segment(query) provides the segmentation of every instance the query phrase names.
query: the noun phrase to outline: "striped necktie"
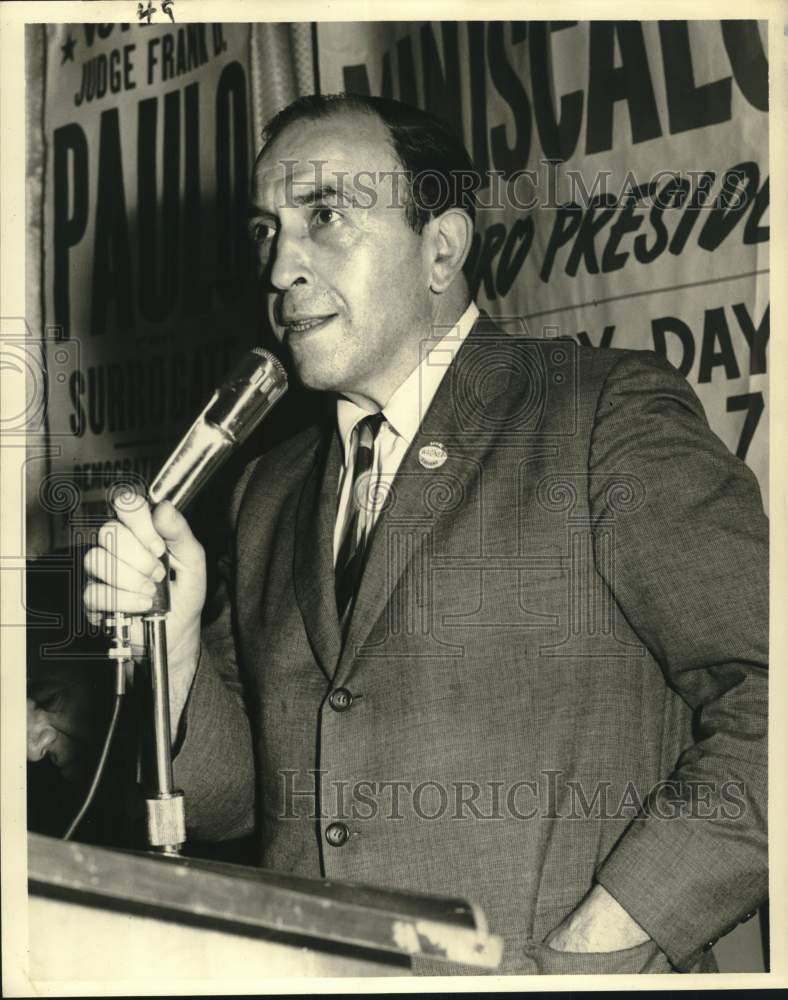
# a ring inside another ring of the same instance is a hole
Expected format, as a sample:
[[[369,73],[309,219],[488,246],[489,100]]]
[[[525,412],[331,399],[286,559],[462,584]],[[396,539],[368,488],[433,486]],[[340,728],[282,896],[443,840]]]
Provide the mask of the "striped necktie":
[[[344,632],[350,614],[360,579],[373,520],[370,486],[372,479],[371,474],[375,439],[384,419],[383,414],[379,412],[363,418],[355,427],[356,450],[353,473],[353,484],[350,492],[348,522],[337,557],[335,569],[335,580],[337,607],[341,626]]]

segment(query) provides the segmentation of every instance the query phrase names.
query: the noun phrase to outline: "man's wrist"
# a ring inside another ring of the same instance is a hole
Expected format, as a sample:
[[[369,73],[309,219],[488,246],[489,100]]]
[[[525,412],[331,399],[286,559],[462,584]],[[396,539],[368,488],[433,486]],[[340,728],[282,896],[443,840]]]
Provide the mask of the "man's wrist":
[[[168,665],[169,669],[169,683],[171,730],[174,738],[179,731],[179,727],[187,704],[198,666],[201,648],[199,634],[195,640],[190,641],[173,659]]]

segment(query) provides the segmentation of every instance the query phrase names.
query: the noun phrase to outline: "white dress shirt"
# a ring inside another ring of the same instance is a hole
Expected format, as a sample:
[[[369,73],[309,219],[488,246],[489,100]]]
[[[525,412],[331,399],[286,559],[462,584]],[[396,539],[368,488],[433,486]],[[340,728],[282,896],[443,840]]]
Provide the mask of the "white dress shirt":
[[[366,520],[367,534],[385,504],[385,498],[401,462],[416,434],[444,376],[456,353],[479,317],[479,309],[472,301],[456,324],[439,340],[422,344],[422,361],[395,391],[383,409],[384,421],[375,440],[371,473],[369,514]],[[333,542],[334,563],[337,558],[346,523],[350,516],[349,507],[355,451],[353,435],[357,424],[370,413],[347,399],[341,397],[337,403],[337,425],[343,449],[343,463],[338,486],[338,509]]]

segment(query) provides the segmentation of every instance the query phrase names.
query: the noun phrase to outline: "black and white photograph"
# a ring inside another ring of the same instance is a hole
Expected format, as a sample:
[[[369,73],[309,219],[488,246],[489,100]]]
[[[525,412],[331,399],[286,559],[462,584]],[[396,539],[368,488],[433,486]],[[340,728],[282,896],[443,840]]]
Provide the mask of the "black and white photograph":
[[[771,386],[770,310],[785,323],[785,259],[769,248],[785,241],[786,7],[782,4],[398,4],[392,6],[106,0],[102,2],[2,3],[2,253],[0,327],[2,501],[2,708],[3,995],[11,997],[388,992],[760,988],[787,985],[785,870],[785,486],[782,475],[788,412]],[[777,384],[785,385],[786,349],[776,341]],[[770,211],[770,163],[779,166],[776,207]]]

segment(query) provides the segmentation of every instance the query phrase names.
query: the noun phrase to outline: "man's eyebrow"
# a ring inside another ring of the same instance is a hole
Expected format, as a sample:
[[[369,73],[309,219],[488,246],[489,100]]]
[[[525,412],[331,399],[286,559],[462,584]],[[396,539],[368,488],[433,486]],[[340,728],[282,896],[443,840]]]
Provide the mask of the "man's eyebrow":
[[[261,219],[269,219],[275,221],[277,220],[277,216],[273,212],[256,205],[252,204],[248,207],[247,216],[247,222],[252,222]]]
[[[298,192],[288,192],[288,199],[291,204],[298,206],[306,206],[331,198],[336,198],[348,204],[353,204],[353,199],[348,197],[344,190],[329,183],[312,186],[310,190]],[[304,186],[299,183],[299,187]]]
[[[325,200],[336,199],[350,206],[356,206],[356,201],[347,194],[343,189],[330,183],[308,186],[308,182],[296,182],[292,185],[300,188],[307,187],[307,190],[295,191],[291,189],[286,193],[286,206],[291,207],[302,207],[317,204]],[[258,205],[251,204],[247,213],[249,220],[265,219],[278,220],[276,212]]]

